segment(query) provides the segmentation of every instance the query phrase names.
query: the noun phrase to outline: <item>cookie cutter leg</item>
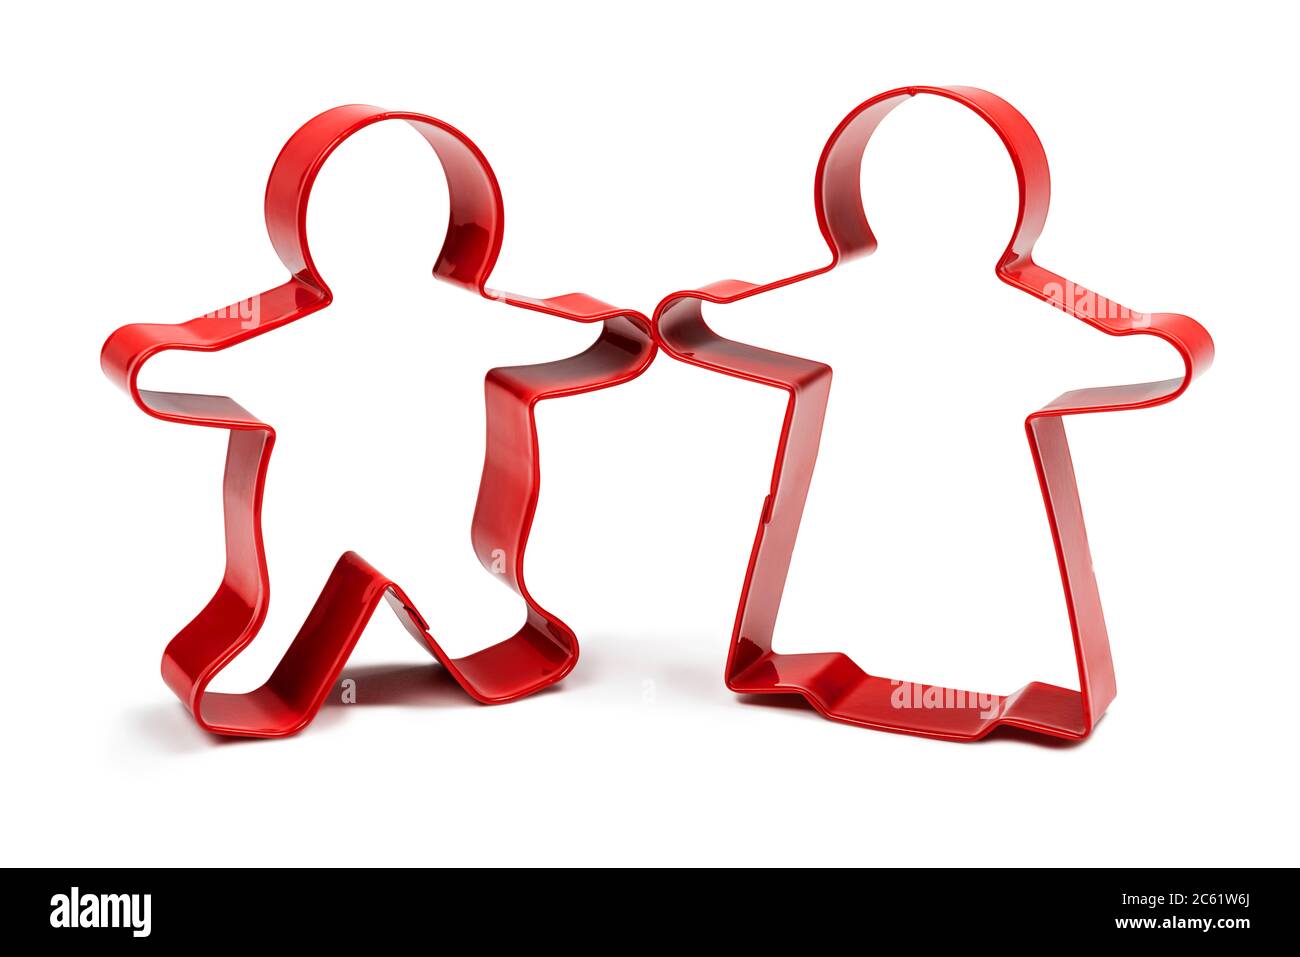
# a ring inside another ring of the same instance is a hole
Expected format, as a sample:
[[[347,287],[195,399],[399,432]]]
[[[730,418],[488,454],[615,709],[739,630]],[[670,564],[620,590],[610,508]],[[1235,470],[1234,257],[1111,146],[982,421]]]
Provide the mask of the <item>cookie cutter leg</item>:
[[[1207,332],[1190,317],[1168,313],[1140,315],[1033,263],[1032,250],[1045,222],[1050,191],[1048,165],[1039,139],[1027,120],[1009,104],[990,93],[970,87],[908,87],[881,94],[855,108],[832,134],[821,156],[814,190],[818,221],[831,252],[830,264],[764,285],[729,280],[665,297],[656,311],[653,324],[660,345],[672,356],[697,366],[785,390],[789,395],[769,493],[764,503],[742,592],[726,668],[726,683],[733,691],[756,694],[799,693],[825,717],[861,726],[955,740],[975,740],[1004,725],[1066,739],[1086,738],[1116,693],[1107,634],[1064,425],[1065,416],[1157,406],[1177,398],[1211,362],[1214,348]],[[871,253],[877,247],[860,198],[861,159],[873,131],[893,109],[920,93],[943,97],[971,109],[993,128],[1008,150],[1018,181],[1019,209],[1013,235],[995,270],[1000,279],[1112,336],[1153,335],[1173,345],[1184,361],[1184,375],[1165,381],[1069,391],[1026,418],[1026,429],[1054,541],[1075,648],[1080,686],[1078,691],[1034,681],[1011,695],[983,695],[935,686],[904,683],[868,674],[842,653],[779,654],[771,648],[775,623],[818,450],[831,378],[829,365],[766,350],[718,336],[703,320],[702,303],[729,303],[823,274],[847,259]]]
[[[525,585],[522,561],[539,494],[538,445],[534,408],[539,401],[606,388],[636,378],[651,362],[655,350],[646,317],[577,293],[543,300],[491,290],[485,286],[502,244],[503,216],[500,189],[487,160],[466,136],[434,117],[358,105],[335,108],[309,121],[286,143],[271,172],[266,193],[266,219],[272,243],[292,278],[256,298],[256,311],[244,301],[178,325],[132,324],[117,330],[105,344],[101,361],[105,372],[149,415],[167,421],[230,430],[223,488],[226,564],[222,582],[208,604],[167,646],[161,667],[164,679],[204,729],[220,734],[262,737],[290,735],[305,727],[320,708],[379,601],[383,598],[412,634],[474,699],[488,704],[514,700],[562,679],[573,667],[579,654],[575,633],[534,599]],[[340,557],[303,626],[266,683],[248,694],[205,693],[209,682],[254,639],[263,624],[269,601],[269,578],[261,530],[262,496],[276,432],[229,397],[141,390],[137,383],[140,368],[153,354],[172,349],[207,351],[224,349],[325,308],[333,297],[312,261],[306,238],[306,207],[317,172],[337,145],[364,127],[386,120],[405,120],[433,147],[448,180],[451,214],[446,236],[433,275],[509,305],[602,326],[598,339],[581,354],[552,362],[491,370],[486,376],[487,437],[485,463],[470,537],[480,561],[525,599],[528,608],[524,627],[504,641],[462,658],[449,658],[430,633],[428,624],[401,588],[351,551]]]

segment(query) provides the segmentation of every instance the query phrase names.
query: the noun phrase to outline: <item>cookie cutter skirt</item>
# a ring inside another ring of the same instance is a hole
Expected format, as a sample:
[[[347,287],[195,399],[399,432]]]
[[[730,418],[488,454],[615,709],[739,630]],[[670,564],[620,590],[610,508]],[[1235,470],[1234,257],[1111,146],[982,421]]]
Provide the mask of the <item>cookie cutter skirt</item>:
[[[970,87],[906,87],[881,94],[855,108],[834,131],[822,153],[814,186],[818,221],[831,252],[830,264],[763,285],[731,280],[673,294],[662,301],[653,318],[659,346],[683,362],[785,390],[789,396],[768,497],[764,502],[742,592],[726,668],[727,687],[746,694],[798,693],[825,717],[861,726],[955,740],[979,739],[1002,725],[1067,739],[1086,738],[1115,695],[1115,681],[1106,629],[1064,425],[1065,416],[1151,407],[1174,400],[1211,364],[1214,349],[1209,334],[1191,318],[1171,313],[1137,314],[1034,263],[1031,252],[1045,222],[1050,191],[1048,165],[1038,137],[1026,119],[1003,99]],[[901,683],[867,673],[842,653],[782,654],[772,651],[773,632],[818,449],[832,374],[828,364],[769,351],[719,336],[704,323],[701,303],[727,304],[825,273],[846,260],[871,253],[877,245],[861,203],[860,178],[863,153],[878,124],[895,108],[920,93],[943,97],[973,110],[998,134],[1010,155],[1018,181],[1019,211],[1011,240],[995,268],[999,279],[1113,336],[1153,335],[1173,345],[1184,362],[1184,375],[1170,380],[1069,391],[1028,416],[1025,424],[1059,564],[1078,667],[1079,691],[1034,681],[1009,696],[983,696],[935,686],[913,685],[906,690],[915,699],[958,703],[957,707],[899,708],[893,702]],[[961,707],[959,703],[993,698],[992,708]]]
[[[290,138],[274,164],[266,191],[265,216],[272,243],[291,279],[257,297],[257,322],[240,321],[250,313],[247,300],[178,325],[132,324],[115,331],[105,344],[101,360],[104,370],[147,414],[170,422],[226,429],[230,432],[224,479],[225,573],[214,597],[165,648],[162,676],[204,729],[221,734],[266,737],[296,733],[311,721],[338,677],[363,628],[382,598],[469,695],[484,704],[512,701],[562,679],[574,666],[579,650],[573,631],[532,597],[524,582],[523,558],[539,494],[538,441],[533,407],[541,400],[603,389],[633,379],[649,365],[655,352],[647,318],[578,293],[542,300],[490,290],[486,284],[503,241],[503,209],[499,185],[485,157],[463,133],[432,117],[357,105],[334,108],[312,119]],[[450,193],[450,222],[434,271],[435,277],[510,305],[603,327],[597,340],[581,354],[554,362],[490,370],[486,378],[487,436],[485,462],[472,528],[472,544],[481,562],[524,598],[528,608],[524,627],[504,641],[462,658],[449,658],[432,635],[426,621],[400,587],[351,551],[340,558],[303,626],[265,685],[247,694],[206,693],[209,682],[256,637],[268,611],[269,577],[260,524],[263,493],[275,430],[228,397],[147,391],[136,385],[141,367],[152,355],[171,349],[209,351],[228,348],[327,307],[333,296],[312,261],[306,237],[307,204],[317,172],[337,145],[364,127],[386,120],[404,120],[425,138],[441,162]]]

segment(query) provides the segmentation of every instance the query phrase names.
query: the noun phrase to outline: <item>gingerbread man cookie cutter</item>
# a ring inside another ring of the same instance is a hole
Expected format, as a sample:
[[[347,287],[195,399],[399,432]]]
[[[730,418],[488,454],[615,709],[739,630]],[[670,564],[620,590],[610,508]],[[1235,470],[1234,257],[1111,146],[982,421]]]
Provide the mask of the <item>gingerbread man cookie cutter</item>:
[[[169,422],[229,430],[223,489],[226,565],[214,598],[167,644],[162,663],[163,678],[205,730],[224,735],[269,737],[293,734],[307,725],[321,707],[371,614],[382,599],[470,696],[484,704],[512,701],[561,680],[575,665],[579,646],[572,630],[533,598],[524,582],[523,558],[539,494],[538,440],[534,412],[539,401],[612,387],[639,376],[656,354],[646,317],[579,293],[540,299],[492,290],[486,285],[501,247],[504,223],[501,190],[487,159],[464,134],[432,116],[354,104],[332,109],[310,120],[287,141],[274,164],[265,193],[265,218],[273,247],[291,275],[288,281],[266,292],[180,324],[131,324],[114,331],[102,349],[101,368],[148,415]],[[490,370],[486,378],[487,436],[485,462],[470,536],[480,561],[526,600],[526,621],[516,635],[460,659],[445,654],[407,593],[354,552],[341,556],[300,631],[267,681],[248,694],[207,692],[208,683],[258,635],[269,603],[269,577],[262,537],[261,504],[275,431],[229,397],[143,390],[137,384],[141,368],[150,357],[167,350],[211,351],[225,349],[326,308],[333,297],[311,258],[306,236],[307,205],[316,175],[335,147],[361,129],[389,119],[407,122],[431,145],[447,178],[451,218],[433,276],[505,304],[602,327],[596,342],[580,354],[553,362]]]

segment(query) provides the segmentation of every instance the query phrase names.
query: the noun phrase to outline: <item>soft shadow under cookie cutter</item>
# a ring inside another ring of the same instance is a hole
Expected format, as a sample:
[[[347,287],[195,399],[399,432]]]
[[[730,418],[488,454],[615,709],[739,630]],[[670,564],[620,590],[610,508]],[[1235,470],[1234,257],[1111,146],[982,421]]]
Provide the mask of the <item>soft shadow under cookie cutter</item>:
[[[912,86],[886,92],[859,105],[839,124],[823,150],[816,176],[814,199],[819,225],[832,253],[828,265],[762,285],[730,280],[666,296],[653,315],[657,342],[671,356],[693,365],[786,390],[789,395],[769,493],[764,503],[743,586],[725,673],[727,687],[744,694],[800,694],[825,717],[860,726],[954,740],[979,739],[1003,725],[1066,739],[1086,738],[1115,695],[1116,680],[1064,425],[1064,416],[1151,407],[1175,400],[1213,360],[1213,344],[1206,330],[1189,317],[1172,313],[1136,314],[1034,263],[1031,250],[1044,225],[1050,192],[1048,166],[1041,143],[1027,120],[1003,99],[976,88]],[[825,273],[847,259],[871,253],[877,245],[863,210],[859,180],[864,149],[879,123],[895,108],[919,93],[944,97],[971,109],[994,129],[1010,154],[1018,182],[1019,210],[1011,240],[996,266],[996,275],[1010,285],[1059,308],[1110,335],[1154,335],[1173,345],[1184,361],[1185,374],[1171,380],[1070,391],[1028,416],[1025,424],[1059,564],[1077,660],[1079,691],[1033,682],[1008,696],[985,696],[933,686],[908,684],[906,707],[895,707],[899,682],[866,673],[842,653],[782,654],[772,651],[773,632],[818,449],[830,383],[830,366],[719,337],[704,322],[701,303],[730,303]],[[940,707],[914,707],[929,700]]]
[[[432,653],[466,692],[481,703],[500,703],[520,698],[562,679],[575,665],[579,649],[573,632],[531,596],[524,582],[523,557],[539,493],[538,446],[533,407],[541,400],[607,388],[634,379],[651,363],[655,350],[646,317],[578,293],[542,300],[490,290],[486,284],[504,237],[502,197],[494,173],[478,148],[460,132],[433,117],[355,104],[332,109],[310,120],[289,139],[272,168],[265,195],[265,216],[273,248],[292,276],[287,282],[256,297],[176,325],[134,324],[117,329],[106,342],[100,360],[105,373],[149,415],[171,422],[226,429],[230,432],[224,479],[226,567],[216,595],[165,648],[162,676],[203,728],[219,734],[264,737],[294,734],[316,715],[380,599],[385,599],[415,638]],[[269,579],[261,532],[261,504],[275,431],[228,397],[149,391],[137,387],[139,370],[152,355],[167,350],[219,351],[329,306],[332,296],[312,261],[306,238],[306,213],[311,187],[322,164],[339,144],[362,128],[386,120],[404,120],[425,138],[440,160],[450,191],[450,224],[433,271],[435,277],[507,304],[602,327],[599,338],[582,354],[552,362],[491,370],[486,376],[487,438],[485,462],[472,528],[472,543],[480,561],[526,600],[528,616],[518,634],[463,658],[449,658],[429,632],[427,623],[401,588],[351,551],[339,559],[301,630],[264,686],[246,694],[204,693],[211,679],[253,640],[265,619],[269,598]]]

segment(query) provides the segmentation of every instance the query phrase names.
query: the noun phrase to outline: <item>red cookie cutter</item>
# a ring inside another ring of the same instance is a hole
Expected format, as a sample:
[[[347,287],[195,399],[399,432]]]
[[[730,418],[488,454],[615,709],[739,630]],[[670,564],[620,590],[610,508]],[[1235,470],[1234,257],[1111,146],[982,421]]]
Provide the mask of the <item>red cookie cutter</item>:
[[[103,369],[147,414],[170,422],[227,429],[230,433],[224,479],[226,565],[223,580],[209,604],[166,646],[162,676],[204,729],[221,734],[266,737],[296,733],[312,720],[340,673],[358,637],[382,597],[473,699],[490,704],[518,699],[562,679],[575,665],[579,647],[571,629],[532,598],[523,579],[523,557],[539,494],[538,442],[533,407],[541,400],[607,388],[634,379],[651,363],[655,350],[646,317],[578,293],[542,300],[490,290],[486,285],[504,237],[502,198],[494,173],[478,148],[459,131],[432,117],[353,104],[330,110],[309,121],[288,140],[272,168],[265,195],[265,218],[273,247],[291,274],[289,281],[256,297],[177,325],[131,324],[116,330],[106,342],[100,359]],[[472,528],[472,542],[480,561],[526,600],[527,623],[511,638],[462,658],[450,659],[430,634],[425,621],[402,589],[351,551],[340,558],[302,628],[266,683],[248,694],[204,693],[211,679],[252,641],[264,621],[270,597],[259,512],[275,431],[228,397],[149,391],[137,387],[138,373],[147,359],[164,350],[220,351],[329,306],[333,296],[311,261],[305,229],[310,189],[324,161],[342,141],[366,126],[386,120],[405,120],[433,147],[447,178],[451,219],[433,276],[511,305],[603,327],[597,341],[577,356],[542,364],[492,369],[486,376],[487,436],[485,463]]]
[[[653,316],[657,342],[672,356],[690,364],[785,390],[789,395],[769,494],[764,503],[741,596],[726,669],[726,683],[736,693],[800,694],[823,716],[861,726],[954,740],[977,739],[1004,725],[1067,739],[1086,738],[1115,695],[1113,665],[1064,426],[1066,415],[1146,408],[1174,400],[1212,363],[1213,343],[1205,329],[1189,317],[1169,313],[1137,314],[1066,280],[1032,261],[1032,247],[1043,229],[1049,201],[1049,168],[1039,139],[1027,120],[1003,99],[971,87],[914,87],[889,91],[860,104],[835,129],[823,151],[816,175],[814,200],[819,223],[832,255],[827,265],[759,286],[733,279],[671,295],[662,301]],[[1027,417],[1026,427],[1058,559],[1076,654],[1080,687],[1077,691],[1035,682],[1008,696],[982,696],[934,686],[917,685],[909,692],[959,706],[920,709],[894,707],[893,696],[899,682],[868,674],[842,653],[780,654],[772,650],[773,630],[817,454],[830,383],[830,366],[719,337],[703,321],[702,302],[727,304],[825,273],[846,259],[871,253],[877,247],[861,202],[860,175],[863,152],[878,124],[896,107],[919,93],[948,98],[972,110],[995,130],[1011,156],[1019,185],[1019,212],[1011,240],[995,268],[999,279],[1112,335],[1154,335],[1174,346],[1186,364],[1183,376],[1171,380],[1070,391]],[[980,708],[960,706],[978,700]]]

